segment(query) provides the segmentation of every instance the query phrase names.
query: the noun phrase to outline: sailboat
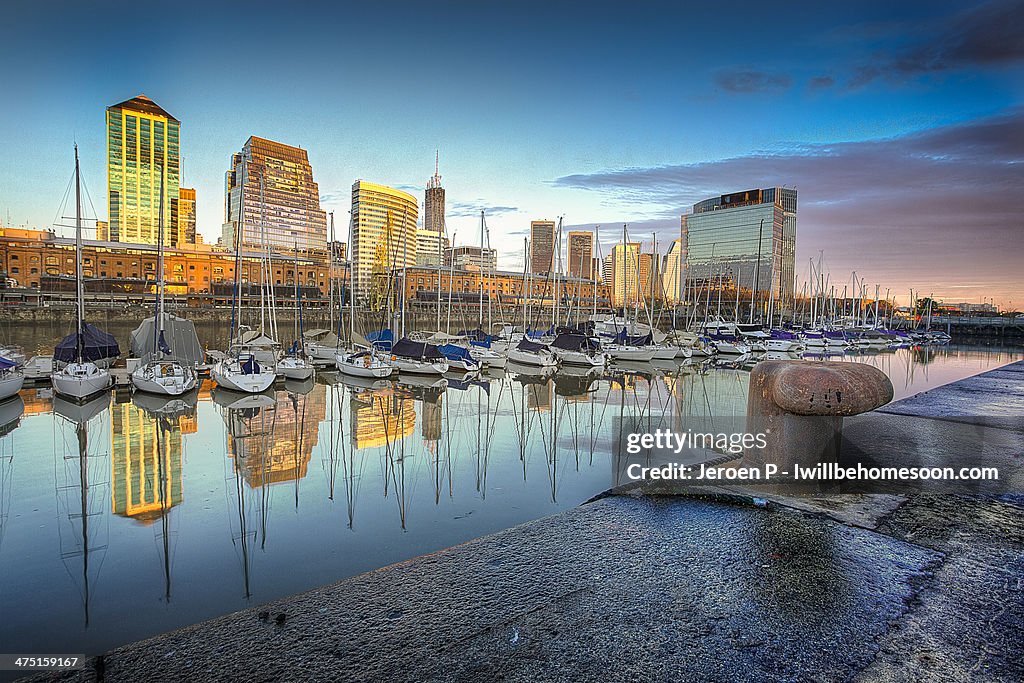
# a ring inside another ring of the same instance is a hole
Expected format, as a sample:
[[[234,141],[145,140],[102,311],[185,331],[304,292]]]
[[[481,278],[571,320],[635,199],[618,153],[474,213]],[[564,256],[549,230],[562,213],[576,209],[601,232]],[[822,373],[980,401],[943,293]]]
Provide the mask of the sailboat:
[[[235,277],[231,324],[230,328],[231,340],[227,354],[210,369],[210,376],[219,385],[230,390],[246,393],[259,393],[267,390],[276,380],[277,342],[264,335],[262,327],[268,296],[267,289],[271,282],[269,265],[265,260],[265,255],[261,254],[261,329],[256,331],[240,324],[241,310],[241,252],[244,242],[244,212],[240,216],[235,236],[236,250]]]
[[[334,356],[336,367],[341,373],[350,377],[365,378],[376,380],[386,378],[394,372],[394,368],[386,358],[382,357],[376,345],[368,341],[364,348],[359,348],[355,343],[355,275],[350,264],[348,277],[349,287],[348,297],[349,303],[349,339],[352,346],[349,350],[338,349]],[[352,241],[352,231],[350,223],[349,251],[351,255]]]
[[[98,362],[115,358],[121,354],[115,338],[85,322],[84,307],[84,280],[82,254],[81,182],[77,143],[75,149],[76,233],[76,286],[77,312],[76,331],[60,342],[55,349],[54,359],[66,364],[51,374],[51,381],[54,391],[59,395],[77,401],[85,400],[110,388],[112,380],[106,368],[99,367]]]
[[[0,402],[17,395],[23,387],[24,379],[24,374],[21,368],[17,366],[16,362],[4,357],[0,357]]]
[[[165,285],[163,236],[164,230],[164,186],[163,169],[161,169],[160,200],[160,215],[158,225],[157,287],[155,313],[153,320],[152,344],[148,352],[142,358],[143,362],[130,374],[130,381],[136,390],[151,393],[172,396],[178,396],[194,389],[198,383],[198,376],[195,367],[185,364],[171,356],[172,351],[166,340],[164,326],[164,289]]]
[[[314,373],[314,366],[312,360],[307,356],[302,331],[301,289],[299,284],[298,267],[298,246],[296,242],[295,249],[295,286],[294,290],[296,319],[296,331],[295,340],[292,347],[286,355],[279,360],[277,366],[278,370],[286,379],[297,380],[304,380],[312,378]]]

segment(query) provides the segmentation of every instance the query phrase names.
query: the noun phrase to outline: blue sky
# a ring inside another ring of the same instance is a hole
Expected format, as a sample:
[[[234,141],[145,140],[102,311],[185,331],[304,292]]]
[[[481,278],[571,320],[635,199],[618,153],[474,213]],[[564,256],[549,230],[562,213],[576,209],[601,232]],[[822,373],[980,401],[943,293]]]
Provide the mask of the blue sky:
[[[231,155],[253,134],[307,148],[326,209],[335,211],[344,235],[351,183],[359,177],[400,187],[419,195],[433,170],[434,149],[441,149],[441,170],[449,201],[449,227],[460,243],[477,241],[476,215],[483,207],[503,267],[521,267],[522,238],[531,219],[565,216],[566,226],[606,226],[606,244],[629,222],[634,236],[665,241],[678,231],[678,215],[695,201],[725,192],[769,185],[794,185],[799,189],[798,272],[820,251],[840,282],[852,271],[897,292],[912,287],[948,300],[979,300],[985,296],[1022,306],[1024,138],[1024,11],[1020,2],[998,1],[973,5],[951,2],[775,3],[719,3],[689,9],[683,3],[461,2],[403,3],[177,3],[162,20],[153,20],[151,4],[12,2],[5,13],[9,30],[0,49],[0,213],[13,224],[52,225],[71,171],[71,144],[77,140],[97,217],[106,215],[103,110],[109,105],[143,92],[181,120],[185,185],[197,187],[199,230],[212,242],[223,219],[223,175]]]

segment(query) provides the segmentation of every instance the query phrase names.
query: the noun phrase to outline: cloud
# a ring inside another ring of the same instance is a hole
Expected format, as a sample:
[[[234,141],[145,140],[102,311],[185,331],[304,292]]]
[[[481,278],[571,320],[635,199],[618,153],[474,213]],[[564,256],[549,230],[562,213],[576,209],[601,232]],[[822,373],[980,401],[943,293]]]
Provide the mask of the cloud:
[[[826,75],[814,77],[809,80],[808,85],[810,89],[815,90],[830,88],[835,84],[835,80],[832,76]]]
[[[494,216],[511,213],[515,213],[519,211],[518,207],[513,206],[489,205],[484,199],[478,199],[469,202],[461,201],[449,201],[447,205],[446,215],[452,217],[460,217],[479,216],[480,211],[484,210],[487,216]]]
[[[1024,4],[1017,0],[994,0],[952,15],[941,21],[929,32],[926,41],[887,53],[881,52],[855,67],[847,83],[849,88],[857,88],[882,78],[891,82],[901,82],[922,76],[973,67],[998,67],[1024,61]]]
[[[801,260],[824,248],[836,273],[874,274],[878,283],[929,285],[937,292],[947,283],[984,282],[990,290],[1018,293],[1010,298],[1024,301],[1024,288],[1018,280],[1019,264],[1024,262],[1024,192],[1024,107],[998,116],[893,138],[861,142],[800,145],[784,153],[763,152],[722,160],[564,176],[553,181],[556,186],[588,190],[636,204],[647,212],[653,204],[666,212],[680,212],[699,200],[732,191],[782,185],[795,186],[799,191],[798,248]],[[972,290],[976,298],[995,293],[979,287]]]
[[[787,89],[792,85],[792,80],[788,75],[754,70],[738,70],[722,70],[714,75],[716,84],[721,88],[729,92],[746,94],[753,93],[778,91]]]

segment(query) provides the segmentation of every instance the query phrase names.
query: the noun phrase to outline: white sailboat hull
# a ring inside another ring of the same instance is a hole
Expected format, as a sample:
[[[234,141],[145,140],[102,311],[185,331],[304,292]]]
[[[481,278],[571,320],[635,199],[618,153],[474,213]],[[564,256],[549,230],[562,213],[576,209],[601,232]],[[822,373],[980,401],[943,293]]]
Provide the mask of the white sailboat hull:
[[[335,363],[337,368],[342,374],[353,377],[376,379],[381,379],[389,377],[395,370],[390,364],[375,358],[367,365],[363,358],[357,358],[351,361],[348,356],[344,354],[337,354],[335,358]]]
[[[552,350],[559,359],[562,364],[583,367],[603,367],[607,362],[607,357],[605,353],[601,352],[597,352],[592,354],[580,351],[576,351],[553,348]]]
[[[78,401],[85,399],[108,389],[112,382],[110,374],[106,369],[98,367],[95,363],[89,362],[78,363],[74,362],[67,364],[62,368],[51,375],[51,381],[54,391],[60,395]]]
[[[432,375],[442,375],[449,370],[449,362],[444,360],[430,361],[393,357],[391,361],[391,366],[401,373],[411,374]]]
[[[654,359],[659,360],[671,360],[675,358],[677,354],[677,349],[674,347],[666,345],[660,345],[653,347],[655,351]]]
[[[4,375],[0,380],[0,402],[14,396],[22,389],[25,377],[21,370],[13,370]]]
[[[492,349],[488,349],[470,346],[469,350],[472,357],[485,368],[504,368],[507,363],[507,356]]]
[[[335,362],[336,357],[340,351],[339,347],[316,344],[317,343],[309,343],[305,345],[305,350],[315,362]]]
[[[511,362],[529,366],[542,367],[554,367],[558,365],[558,358],[552,353],[548,351],[540,352],[527,351],[516,348],[511,348],[508,352],[508,360]]]
[[[301,358],[287,357],[278,361],[277,368],[278,373],[288,379],[305,380],[314,376],[314,366],[309,362]]]
[[[614,360],[618,361],[641,362],[649,362],[655,358],[655,352],[651,347],[627,346],[611,345],[606,348],[607,354]]]
[[[129,379],[136,390],[157,395],[178,396],[194,389],[198,383],[198,378],[194,370],[177,362],[153,362],[138,366],[131,374]]]
[[[246,393],[259,393],[268,389],[274,382],[276,378],[276,372],[272,369],[262,368],[260,372],[249,374],[243,373],[237,361],[226,359],[215,364],[211,369],[210,373],[211,377],[218,385],[230,390]]]

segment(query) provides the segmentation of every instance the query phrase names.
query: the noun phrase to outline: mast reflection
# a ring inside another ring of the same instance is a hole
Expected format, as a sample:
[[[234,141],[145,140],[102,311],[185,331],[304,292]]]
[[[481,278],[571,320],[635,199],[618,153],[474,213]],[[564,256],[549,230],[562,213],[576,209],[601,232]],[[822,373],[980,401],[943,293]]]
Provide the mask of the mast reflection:
[[[101,480],[98,474],[108,470],[103,465],[109,453],[90,453],[90,431],[99,431],[105,423],[110,401],[110,393],[105,393],[83,404],[73,403],[58,396],[53,399],[53,412],[73,428],[73,437],[62,431],[63,448],[57,447],[53,451],[57,460],[57,487],[58,509],[63,511],[60,538],[61,557],[70,574],[74,576],[72,566],[74,558],[81,558],[80,584],[85,626],[89,627],[90,615],[91,585],[97,574],[107,545],[97,541],[96,533],[105,531],[89,526],[94,518],[103,519],[103,496],[94,495],[108,483]],[[98,437],[93,439],[94,443],[103,443]],[[100,562],[95,562],[98,553]]]

